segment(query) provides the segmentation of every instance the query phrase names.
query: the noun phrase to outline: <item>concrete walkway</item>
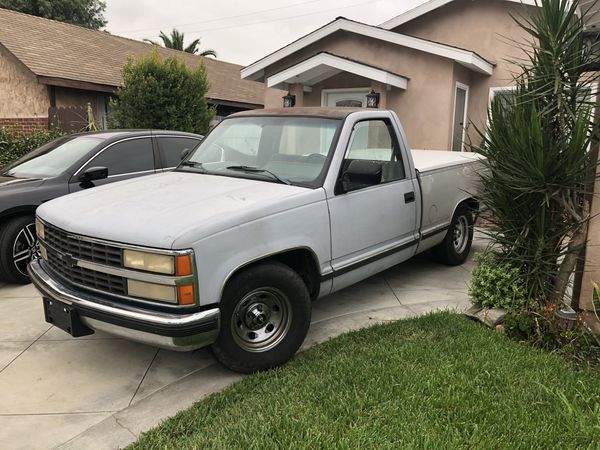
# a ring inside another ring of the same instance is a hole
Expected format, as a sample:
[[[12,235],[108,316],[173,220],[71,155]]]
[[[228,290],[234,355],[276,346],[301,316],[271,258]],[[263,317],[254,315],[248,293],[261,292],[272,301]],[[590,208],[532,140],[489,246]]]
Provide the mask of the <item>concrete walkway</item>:
[[[241,377],[219,366],[206,349],[191,353],[176,353],[122,340],[98,333],[88,337],[75,339],[45,323],[40,297],[32,286],[0,286],[0,448],[27,449],[67,448],[110,449],[127,445],[140,434],[205,396],[221,389]],[[314,304],[312,325],[303,350],[344,332],[376,323],[410,317],[439,309],[463,309],[469,305],[467,292],[473,263],[471,259],[461,267],[440,266],[423,255],[322,300]],[[483,241],[477,238],[472,253],[483,248]]]

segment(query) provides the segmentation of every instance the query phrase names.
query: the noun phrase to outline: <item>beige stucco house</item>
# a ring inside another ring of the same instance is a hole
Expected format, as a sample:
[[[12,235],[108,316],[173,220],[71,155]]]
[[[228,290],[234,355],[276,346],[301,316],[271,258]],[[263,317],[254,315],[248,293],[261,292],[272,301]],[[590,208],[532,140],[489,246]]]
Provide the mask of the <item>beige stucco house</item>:
[[[98,124],[102,126],[109,108],[108,99],[122,83],[121,70],[129,56],[136,57],[150,52],[154,47],[150,44],[76,26],[20,13],[0,8],[0,128],[8,126],[26,130],[36,127],[48,127],[49,108],[59,112],[70,109],[76,120],[82,109],[90,104]],[[159,48],[160,53],[165,57],[174,55],[183,59],[192,68],[204,62],[211,87],[206,95],[209,103],[216,106],[218,116],[225,116],[233,112],[264,107],[265,84],[241,79],[239,75],[241,66],[218,60],[167,49]],[[70,131],[81,129],[81,124],[74,123]]]
[[[340,17],[246,67],[241,72],[242,78],[263,82],[268,86],[287,90],[296,97],[296,106],[366,106],[366,94],[373,90],[381,95],[379,107],[395,110],[402,122],[411,146],[416,149],[465,150],[468,142],[479,143],[478,129],[482,130],[486,123],[489,104],[494,95],[511,89],[515,67],[510,61],[524,56],[515,43],[527,44],[528,35],[512,19],[535,12],[536,0],[430,0],[417,7],[376,26],[361,23]],[[596,194],[592,202],[592,213],[585,264],[580,289],[580,307],[591,311],[592,281],[600,282],[600,197]],[[588,16],[587,29],[592,32],[600,29],[600,13]],[[265,98],[265,107],[281,107],[282,98],[271,95]],[[597,12],[598,6],[591,0],[582,0],[579,5],[587,10],[592,4]],[[600,167],[595,191],[600,193]]]
[[[401,119],[413,149],[463,150],[466,142],[477,139],[476,128],[485,124],[490,97],[512,85],[512,64],[506,60],[520,56],[512,41],[524,41],[525,34],[510,16],[524,16],[536,8],[534,0],[430,0],[375,27],[340,17],[241,70],[242,79],[263,81],[268,87],[287,89],[296,97],[296,106],[341,105],[365,105],[365,95],[372,90],[380,94],[380,107],[395,110]],[[281,99],[272,96],[265,98],[265,107],[281,106]]]

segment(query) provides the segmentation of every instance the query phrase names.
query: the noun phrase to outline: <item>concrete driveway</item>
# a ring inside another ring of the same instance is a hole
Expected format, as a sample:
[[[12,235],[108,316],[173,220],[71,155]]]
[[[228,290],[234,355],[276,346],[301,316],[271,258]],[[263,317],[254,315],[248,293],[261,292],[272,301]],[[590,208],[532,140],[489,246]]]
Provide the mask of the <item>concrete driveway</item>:
[[[74,339],[44,321],[40,297],[33,286],[0,286],[0,448],[36,448],[117,448],[133,441],[139,434],[201,398],[237,380],[240,376],[221,368],[206,349],[191,353],[176,353],[118,339],[99,333],[83,338]],[[467,290],[473,264],[472,259],[459,268],[437,265],[424,255],[407,262],[315,303],[312,324],[304,349],[347,331],[380,322],[410,317],[438,309],[455,308],[462,309],[468,305]],[[472,253],[483,248],[483,241],[477,238]]]

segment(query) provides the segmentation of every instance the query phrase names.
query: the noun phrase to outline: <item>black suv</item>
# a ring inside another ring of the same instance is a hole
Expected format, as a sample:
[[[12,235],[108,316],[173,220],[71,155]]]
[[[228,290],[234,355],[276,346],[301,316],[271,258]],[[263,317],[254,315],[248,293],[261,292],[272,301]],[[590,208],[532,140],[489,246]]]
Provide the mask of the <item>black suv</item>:
[[[0,171],[0,278],[10,283],[28,283],[29,279],[26,269],[28,262],[37,251],[34,216],[37,206],[51,199],[87,188],[171,169],[179,164],[183,155],[195,148],[203,137],[195,134],[179,132],[150,130],[112,130],[71,135],[59,138],[29,153]]]

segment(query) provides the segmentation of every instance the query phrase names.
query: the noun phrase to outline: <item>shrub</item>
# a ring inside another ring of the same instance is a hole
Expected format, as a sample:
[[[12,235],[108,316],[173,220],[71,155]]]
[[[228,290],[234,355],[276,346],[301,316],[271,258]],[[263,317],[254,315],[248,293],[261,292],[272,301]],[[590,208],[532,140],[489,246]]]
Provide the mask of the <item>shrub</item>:
[[[534,346],[549,351],[555,351],[579,365],[590,366],[600,366],[600,347],[598,341],[592,333],[588,331],[582,321],[578,320],[572,328],[566,328],[556,316],[556,305],[543,306],[539,304],[532,304],[526,309],[518,311],[509,311],[505,317],[504,326],[506,334],[510,337],[521,341],[525,341]]]
[[[205,98],[209,85],[205,69],[202,63],[195,69],[189,69],[182,60],[172,57],[163,60],[155,49],[153,52],[134,61],[131,57],[122,70],[123,86],[118,89],[116,96],[111,102],[113,112],[110,118],[110,127],[121,128],[147,128],[173,130],[197,133],[206,133],[215,112],[214,108],[209,107]]]
[[[498,256],[490,252],[483,254],[476,255],[476,260],[477,264],[473,272],[469,294],[474,302],[485,307],[509,309],[520,309],[527,305],[527,298],[521,280],[521,274],[518,268],[513,266],[508,262],[501,262]]]
[[[0,130],[0,168],[5,166],[29,152],[62,135],[63,133],[57,130],[52,129],[50,130],[36,129],[30,135],[10,128],[4,128]]]
[[[498,96],[492,101],[488,128],[480,135],[484,143],[474,149],[486,157],[483,163],[487,170],[481,173],[482,191],[479,201],[486,206],[490,238],[505,260],[510,259],[512,266],[520,269],[521,283],[528,297],[544,304],[559,304],[564,300],[570,276],[574,271],[578,256],[584,245],[589,216],[587,202],[580,202],[581,194],[594,178],[596,164],[588,148],[596,130],[591,120],[592,98],[597,92],[595,85],[597,77],[584,74],[594,55],[582,47],[585,17],[579,14],[578,0],[539,0],[537,9],[518,21],[518,25],[530,35],[531,43],[524,44],[525,56],[516,63],[520,72],[515,81],[516,87],[511,96]]]

